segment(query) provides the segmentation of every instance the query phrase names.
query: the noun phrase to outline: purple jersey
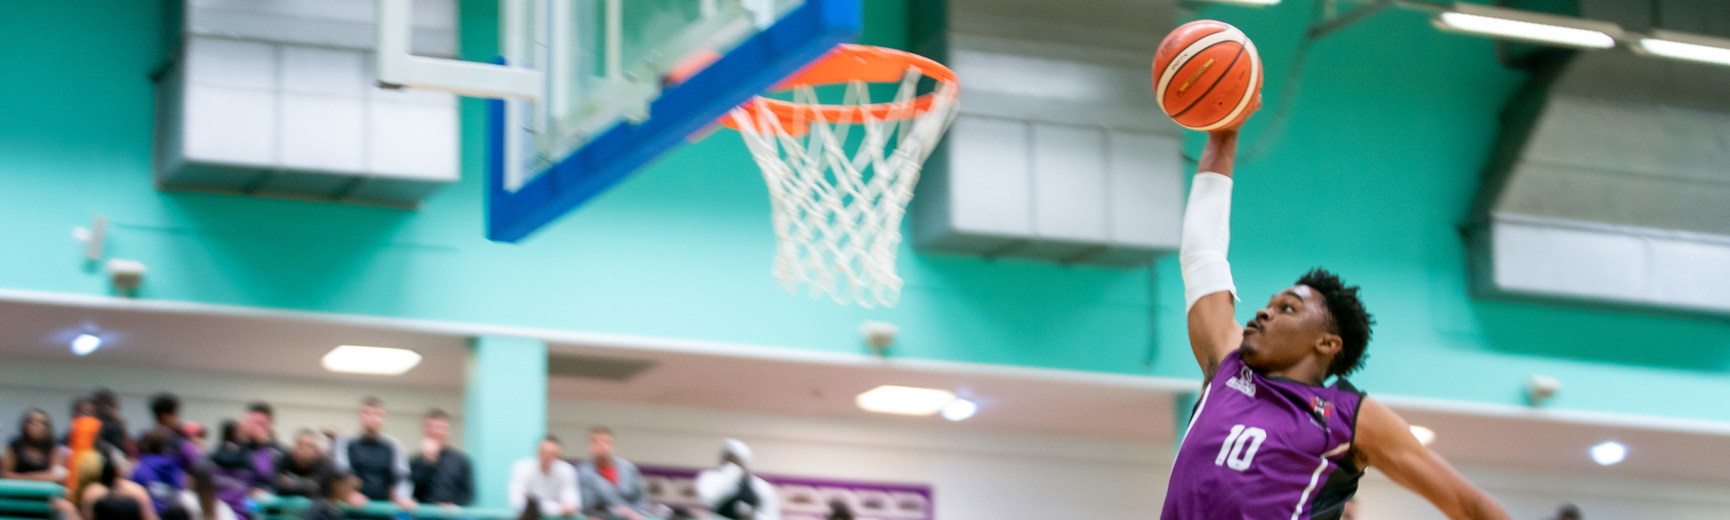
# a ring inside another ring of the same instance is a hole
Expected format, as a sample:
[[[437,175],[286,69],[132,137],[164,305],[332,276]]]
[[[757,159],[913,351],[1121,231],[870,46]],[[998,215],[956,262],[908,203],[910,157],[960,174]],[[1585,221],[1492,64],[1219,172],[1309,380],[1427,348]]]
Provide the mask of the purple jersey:
[[[1161,518],[1165,520],[1216,520],[1227,519],[1286,520],[1338,518],[1346,500],[1354,494],[1361,471],[1351,460],[1356,417],[1363,394],[1342,379],[1330,387],[1312,386],[1289,379],[1264,377],[1247,366],[1235,350],[1222,361],[1214,378],[1204,388],[1173,467]]]

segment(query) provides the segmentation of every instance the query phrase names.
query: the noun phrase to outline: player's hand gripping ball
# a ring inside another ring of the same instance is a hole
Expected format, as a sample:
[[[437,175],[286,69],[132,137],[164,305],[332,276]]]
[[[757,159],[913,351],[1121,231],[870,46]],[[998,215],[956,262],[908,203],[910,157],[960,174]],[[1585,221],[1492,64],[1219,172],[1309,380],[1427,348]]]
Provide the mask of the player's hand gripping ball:
[[[1244,33],[1231,25],[1216,20],[1197,20],[1178,27],[1161,42],[1152,65],[1152,78],[1157,100],[1164,112],[1185,128],[1207,132],[1238,128],[1260,105],[1260,89],[1263,77],[1262,66],[1254,45]]]

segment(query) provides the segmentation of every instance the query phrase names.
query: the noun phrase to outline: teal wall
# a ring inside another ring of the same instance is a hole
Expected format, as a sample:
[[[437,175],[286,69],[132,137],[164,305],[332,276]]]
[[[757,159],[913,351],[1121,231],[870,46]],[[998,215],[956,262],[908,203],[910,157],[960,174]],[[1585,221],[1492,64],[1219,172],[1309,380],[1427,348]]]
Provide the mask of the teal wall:
[[[855,330],[862,319],[890,320],[902,328],[899,356],[1115,373],[1198,377],[1184,340],[1181,287],[1173,259],[1140,271],[916,254],[904,249],[899,267],[908,284],[899,308],[868,311],[781,293],[769,275],[772,238],[765,188],[741,142],[727,130],[684,148],[520,245],[493,244],[481,238],[482,103],[463,101],[464,178],[413,211],[154,190],[151,179],[152,85],[145,76],[164,59],[162,8],[153,1],[10,2],[0,23],[0,233],[0,287],[91,294],[109,293],[103,275],[87,270],[69,230],[103,213],[113,222],[110,253],[151,267],[142,298],[698,339],[839,352],[862,352]],[[1417,13],[1391,10],[1314,45],[1291,118],[1261,157],[1246,157],[1239,168],[1232,260],[1246,302],[1241,317],[1310,266],[1325,265],[1366,287],[1365,297],[1381,322],[1361,384],[1373,392],[1516,404],[1522,379],[1537,371],[1566,382],[1558,407],[1730,421],[1730,408],[1710,404],[1730,391],[1730,326],[1719,322],[1638,316],[1472,300],[1466,294],[1463,243],[1456,229],[1466,215],[1496,128],[1496,112],[1525,76],[1497,66],[1489,41],[1435,32]],[[1271,9],[1213,7],[1201,13],[1237,24],[1256,37],[1269,70],[1268,109],[1246,131],[1249,143],[1273,134],[1272,114],[1310,2],[1292,0]],[[492,56],[496,26],[493,2],[464,1],[463,49],[474,60]],[[867,42],[899,46],[907,36],[902,0],[867,0]]]

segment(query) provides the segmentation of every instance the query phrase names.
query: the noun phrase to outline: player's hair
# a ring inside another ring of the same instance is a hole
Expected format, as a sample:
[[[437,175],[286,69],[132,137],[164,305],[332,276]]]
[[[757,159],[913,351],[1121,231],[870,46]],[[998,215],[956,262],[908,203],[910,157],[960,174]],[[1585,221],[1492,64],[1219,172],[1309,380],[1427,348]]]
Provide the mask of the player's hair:
[[[1342,347],[1329,366],[1328,375],[1344,377],[1360,369],[1367,356],[1366,350],[1375,321],[1358,296],[1359,286],[1346,286],[1337,275],[1319,267],[1313,269],[1298,279],[1297,284],[1310,287],[1322,296],[1330,317],[1332,326],[1329,331],[1341,337]]]

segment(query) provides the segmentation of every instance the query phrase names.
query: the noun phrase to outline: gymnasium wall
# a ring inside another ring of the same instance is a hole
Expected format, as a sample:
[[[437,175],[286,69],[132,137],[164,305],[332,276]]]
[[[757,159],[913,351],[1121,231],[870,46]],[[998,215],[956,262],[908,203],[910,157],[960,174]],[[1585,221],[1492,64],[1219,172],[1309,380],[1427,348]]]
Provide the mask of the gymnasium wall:
[[[1148,269],[1128,270],[902,253],[899,269],[908,282],[899,308],[869,311],[783,294],[768,276],[772,239],[765,189],[741,142],[728,130],[687,146],[520,245],[492,244],[482,238],[483,103],[463,101],[463,180],[432,197],[417,211],[154,190],[151,178],[153,87],[147,76],[168,58],[161,1],[14,2],[0,23],[0,225],[0,288],[108,295],[105,276],[84,263],[70,232],[99,213],[110,218],[109,256],[139,260],[151,268],[140,298],[722,341],[828,351],[863,351],[855,330],[865,318],[894,322],[903,330],[897,356],[1113,373],[1195,377],[1183,330],[1181,286],[1173,258]],[[1269,70],[1266,111],[1249,126],[1239,172],[1232,258],[1244,301],[1241,317],[1312,265],[1327,265],[1360,285],[1380,324],[1360,385],[1374,392],[1492,403],[1519,403],[1521,382],[1533,372],[1554,375],[1568,385],[1556,407],[1730,421],[1713,396],[1730,394],[1730,324],[1481,301],[1468,298],[1460,232],[1495,132],[1498,107],[1525,78],[1496,65],[1489,41],[1435,32],[1421,15],[1391,9],[1311,47],[1297,101],[1282,125],[1273,117],[1310,1],[1290,0],[1274,8],[1210,7],[1201,13],[1238,24],[1256,38]],[[462,49],[471,60],[493,56],[496,3],[462,1]],[[866,42],[899,46],[907,36],[904,0],[867,0]]]
[[[1152,519],[1160,508],[1170,468],[1170,449],[1158,444],[1071,437],[1006,434],[947,428],[908,427],[873,421],[845,421],[608,402],[556,400],[549,404],[550,431],[565,441],[567,457],[584,457],[586,428],[602,423],[617,431],[620,454],[638,463],[699,467],[713,463],[720,438],[737,437],[753,446],[760,471],[841,479],[932,484],[939,518],[947,520],[999,520],[1029,518]],[[46,407],[63,432],[66,406],[74,396],[87,394],[92,380],[101,380],[122,394],[124,414],[135,431],[148,424],[147,395],[164,389],[178,393],[186,418],[212,426],[239,413],[250,400],[263,399],[277,407],[278,435],[286,440],[299,427],[357,429],[354,405],[364,395],[381,396],[391,414],[385,430],[415,450],[419,442],[418,415],[428,407],[441,406],[454,413],[452,434],[462,435],[461,396],[447,390],[227,374],[197,373],[48,362],[0,363],[0,426],[9,436],[18,428],[14,420],[28,407]],[[1467,466],[1462,468],[1469,478],[1494,495],[1515,518],[1544,518],[1563,502],[1577,502],[1593,519],[1700,520],[1721,518],[1730,505],[1730,488],[1671,481]],[[1359,490],[1361,518],[1427,520],[1444,518],[1431,505],[1372,471]]]

